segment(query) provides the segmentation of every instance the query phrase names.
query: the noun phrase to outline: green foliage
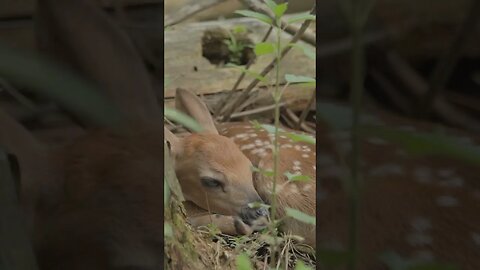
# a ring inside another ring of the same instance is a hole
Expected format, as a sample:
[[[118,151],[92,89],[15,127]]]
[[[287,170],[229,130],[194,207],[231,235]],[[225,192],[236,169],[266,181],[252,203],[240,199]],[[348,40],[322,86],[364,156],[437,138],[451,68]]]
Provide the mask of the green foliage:
[[[263,42],[255,44],[254,51],[257,56],[260,56],[274,53],[276,49],[274,44],[270,42]]]
[[[292,84],[295,83],[302,84],[300,85],[315,87],[316,85],[316,80],[313,78],[305,76],[300,76],[291,74],[287,74],[286,73],[285,78],[287,82]]]
[[[316,20],[316,16],[309,13],[310,12],[306,12],[304,13],[298,14],[291,17],[287,20],[287,23],[291,24],[294,23],[307,20]]]
[[[316,138],[312,136],[309,135],[292,133],[289,132],[284,134],[295,142],[304,142],[310,144],[316,144]]]
[[[307,182],[311,180],[311,178],[309,176],[305,175],[299,175],[293,174],[287,171],[283,174],[288,178],[288,181],[293,182]]]
[[[258,20],[265,23],[269,25],[272,25],[272,21],[273,22],[271,18],[264,14],[248,10],[238,10],[234,12],[234,13]]]
[[[340,250],[324,249],[321,248],[317,250],[320,264],[328,269],[336,269],[341,266],[345,265],[348,261],[350,257],[350,255],[345,251]]]
[[[315,225],[316,225],[316,218],[315,216],[311,216],[305,213],[293,208],[286,207],[285,209],[286,211],[287,216],[289,216],[295,219],[308,224]]]
[[[170,223],[166,222],[164,222],[164,237],[167,238],[172,238],[173,236],[173,231],[171,226]]]
[[[199,132],[203,130],[203,129],[194,119],[187,115],[181,112],[174,109],[164,107],[164,116],[168,119],[179,123],[191,130],[197,132]]]
[[[298,260],[297,259],[296,264],[294,270],[311,270],[311,268],[306,266],[303,262],[304,261]]]
[[[243,254],[238,255],[236,259],[236,264],[237,270],[251,270],[253,269],[252,266],[250,259],[245,253],[241,253]]]
[[[235,38],[235,33],[240,33],[246,31],[244,26],[237,26],[233,29],[233,33],[230,31],[226,31],[229,35],[229,39],[225,40],[224,41],[224,42],[227,46],[230,53],[230,57],[229,62],[235,64],[240,64],[243,51],[247,45],[242,42],[237,40],[236,36]]]

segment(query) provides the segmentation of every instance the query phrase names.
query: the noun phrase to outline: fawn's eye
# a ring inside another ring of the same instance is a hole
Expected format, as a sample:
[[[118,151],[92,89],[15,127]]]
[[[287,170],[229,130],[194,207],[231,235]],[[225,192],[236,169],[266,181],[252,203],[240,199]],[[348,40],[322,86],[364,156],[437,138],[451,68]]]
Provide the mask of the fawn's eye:
[[[219,180],[209,177],[202,177],[201,180],[203,186],[211,188],[215,188],[220,187],[222,186],[222,182],[219,181]]]

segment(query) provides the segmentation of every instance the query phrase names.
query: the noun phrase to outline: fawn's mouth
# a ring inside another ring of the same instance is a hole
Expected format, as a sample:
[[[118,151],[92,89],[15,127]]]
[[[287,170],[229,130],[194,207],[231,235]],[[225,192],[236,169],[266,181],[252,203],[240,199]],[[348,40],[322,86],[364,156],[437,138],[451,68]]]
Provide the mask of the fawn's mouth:
[[[240,214],[240,218],[241,218],[243,222],[253,227],[254,226],[264,227],[267,226],[262,224],[268,224],[268,219],[269,213],[268,209],[266,207],[252,208],[247,206],[242,209]]]

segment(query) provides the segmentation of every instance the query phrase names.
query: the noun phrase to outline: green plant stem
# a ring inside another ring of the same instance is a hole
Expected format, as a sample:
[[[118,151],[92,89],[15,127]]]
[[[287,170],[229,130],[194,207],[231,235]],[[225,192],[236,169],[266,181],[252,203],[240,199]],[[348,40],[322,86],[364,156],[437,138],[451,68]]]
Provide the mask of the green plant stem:
[[[272,268],[275,268],[276,254],[277,249],[278,245],[278,241],[276,231],[276,186],[278,177],[279,157],[279,147],[278,143],[279,139],[280,110],[280,106],[279,106],[281,98],[280,84],[280,72],[281,50],[281,29],[276,25],[277,42],[276,55],[276,63],[275,67],[276,75],[274,98],[275,105],[274,120],[275,129],[273,159],[274,157],[273,180],[271,204],[271,214],[273,221],[271,224],[271,231],[273,235],[274,243],[272,250],[272,257],[271,262]]]
[[[351,176],[349,195],[348,201],[349,209],[349,242],[348,249],[349,253],[348,270],[356,269],[358,250],[358,237],[359,213],[360,193],[359,189],[360,175],[360,159],[361,155],[360,142],[360,119],[364,80],[364,58],[362,40],[362,35],[363,23],[357,19],[361,16],[359,3],[355,3],[353,13],[352,33],[353,39],[352,38],[353,49],[351,58],[352,70],[351,95],[351,100],[353,108],[353,114],[351,135],[352,151]]]

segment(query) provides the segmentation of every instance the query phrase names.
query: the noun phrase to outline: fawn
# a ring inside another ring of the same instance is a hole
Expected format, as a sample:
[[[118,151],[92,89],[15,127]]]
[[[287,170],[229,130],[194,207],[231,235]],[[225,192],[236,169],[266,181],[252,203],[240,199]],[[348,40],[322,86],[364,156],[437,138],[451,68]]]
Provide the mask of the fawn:
[[[396,144],[374,136],[365,136],[361,144],[363,149],[362,164],[363,181],[360,187],[358,238],[358,269],[396,269],[386,267],[387,262],[380,260],[389,253],[419,264],[399,269],[458,269],[456,268],[436,268],[421,264],[436,263],[453,264],[465,270],[480,269],[480,187],[478,166],[473,166],[455,159],[440,156],[410,157],[406,151]],[[319,125],[319,147],[324,151],[318,154],[319,178],[321,182],[318,207],[321,218],[318,223],[319,229],[317,250],[347,250],[349,226],[348,218],[348,199],[340,180],[347,172],[338,160],[338,150],[331,147],[335,143],[347,153],[351,147],[348,140],[348,130],[340,132],[333,132],[324,125]],[[395,126],[403,130],[416,132],[433,130],[432,125],[391,116],[385,113],[380,113],[381,125]],[[473,146],[480,142],[476,137],[468,136],[460,132],[448,129],[449,135],[465,139],[467,144]]]
[[[176,93],[176,107],[190,115],[199,122],[205,131],[199,134],[193,134],[180,139],[165,128],[166,139],[172,144],[172,152],[176,161],[175,170],[186,199],[205,210],[210,210],[218,214],[227,214],[241,217],[244,222],[231,216],[211,215],[190,207],[191,223],[197,226],[204,225],[212,220],[224,232],[232,234],[247,234],[267,226],[264,217],[269,213],[265,208],[252,209],[247,205],[256,201],[271,203],[273,178],[260,173],[252,173],[252,165],[264,171],[273,169],[273,160],[272,151],[273,135],[265,130],[255,130],[251,123],[224,123],[216,126],[206,106],[197,96],[186,90],[179,89]],[[305,143],[295,142],[281,134],[279,142],[280,146],[280,162],[279,171],[309,176],[311,180],[307,182],[290,182],[286,176],[280,176],[277,185],[278,217],[285,217],[285,207],[297,209],[313,216],[315,215],[315,198],[316,194],[315,171],[315,148]],[[315,227],[286,217],[281,229],[303,237],[308,245],[315,247]]]

